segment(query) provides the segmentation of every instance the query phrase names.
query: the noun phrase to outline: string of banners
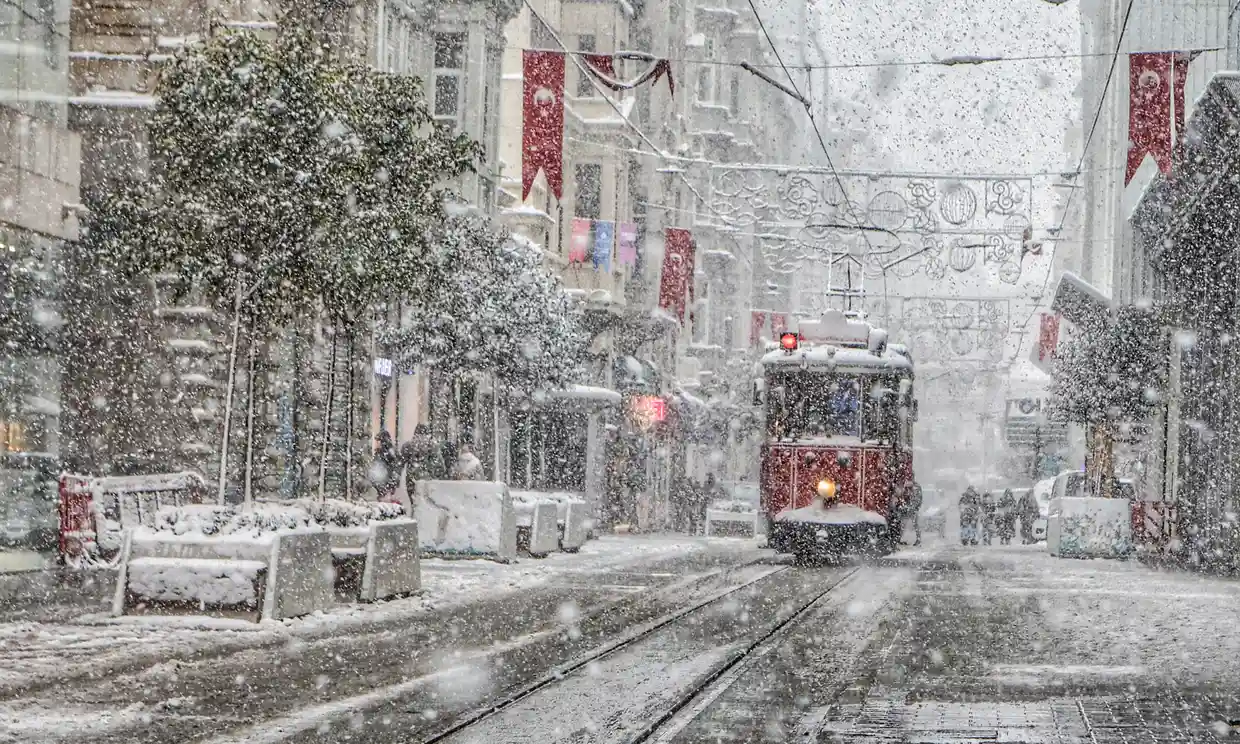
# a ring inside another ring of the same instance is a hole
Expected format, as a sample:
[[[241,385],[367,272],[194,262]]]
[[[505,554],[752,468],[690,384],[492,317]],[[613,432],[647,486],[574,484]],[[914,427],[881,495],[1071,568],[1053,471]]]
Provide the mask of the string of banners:
[[[573,219],[568,258],[570,264],[583,264],[590,261],[594,269],[606,272],[611,270],[611,261],[614,247],[617,263],[621,266],[636,266],[638,262],[637,235],[637,225],[632,223],[619,223],[578,217]]]
[[[545,174],[549,188],[558,200],[562,198],[565,70],[566,53],[559,51],[531,50],[523,50],[522,200],[526,199],[540,170]],[[638,52],[624,52],[615,56],[596,54],[578,54],[584,62],[583,66],[599,84],[615,91],[630,90],[648,83],[654,85],[666,75],[670,92],[674,95],[674,83],[669,60]],[[629,80],[618,80],[615,71],[615,59],[644,62],[648,67]]]

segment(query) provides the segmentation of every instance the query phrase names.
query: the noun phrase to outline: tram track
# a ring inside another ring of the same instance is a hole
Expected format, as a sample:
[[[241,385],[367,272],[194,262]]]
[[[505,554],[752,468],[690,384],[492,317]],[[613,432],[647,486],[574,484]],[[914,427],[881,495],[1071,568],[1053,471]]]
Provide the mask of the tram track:
[[[815,593],[806,601],[798,602],[792,611],[764,629],[721,663],[717,664],[669,703],[660,704],[658,713],[652,717],[628,740],[626,744],[641,744],[652,741],[670,741],[689,720],[719,695],[749,667],[748,662],[760,658],[776,648],[785,632],[808,614],[839,586],[857,573],[861,568],[854,567],[833,578],[829,586]],[[468,736],[490,719],[512,709],[536,694],[562,683],[582,670],[644,641],[731,597],[773,577],[794,569],[790,566],[780,566],[745,582],[729,587],[630,630],[614,640],[596,647],[496,702],[456,719],[453,724],[420,740],[425,744],[437,744]]]

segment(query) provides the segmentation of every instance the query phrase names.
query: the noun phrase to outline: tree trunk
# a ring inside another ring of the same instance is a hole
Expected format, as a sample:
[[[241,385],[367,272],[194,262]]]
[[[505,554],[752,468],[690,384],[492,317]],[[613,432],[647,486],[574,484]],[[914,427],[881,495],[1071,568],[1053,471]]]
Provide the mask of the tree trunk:
[[[333,406],[337,352],[337,337],[333,326],[331,349],[328,372],[327,391],[323,420],[322,443],[320,456],[319,497],[321,501],[326,499],[326,481],[328,461],[328,453],[331,436],[331,418]]]
[[[229,355],[224,412],[223,430],[220,459],[217,498],[219,504],[224,504],[226,487],[232,411],[234,395],[235,376],[241,318],[241,307],[243,299],[242,287],[238,287],[233,309],[234,315],[231,333],[231,346]]]
[[[1110,423],[1106,421],[1095,423],[1093,440],[1095,472],[1096,495],[1103,498],[1110,498],[1114,497],[1115,478],[1114,473],[1114,438]]]
[[[246,457],[244,471],[244,507],[247,511],[252,507],[253,501],[252,481],[253,477],[254,423],[254,397],[255,385],[254,381],[256,358],[257,339],[251,329],[247,365],[247,392]]]
[[[353,473],[352,446],[354,442],[354,411],[355,357],[354,338],[351,325],[347,338],[348,378],[347,384],[346,435],[345,470],[346,477],[345,490],[346,498],[351,499],[353,495]]]

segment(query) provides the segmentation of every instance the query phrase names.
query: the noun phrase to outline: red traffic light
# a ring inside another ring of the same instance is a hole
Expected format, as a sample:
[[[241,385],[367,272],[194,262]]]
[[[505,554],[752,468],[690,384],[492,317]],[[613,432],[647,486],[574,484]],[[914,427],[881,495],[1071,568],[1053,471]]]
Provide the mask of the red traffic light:
[[[797,349],[799,343],[798,334],[791,332],[781,333],[780,340],[781,347],[786,351],[792,351]]]

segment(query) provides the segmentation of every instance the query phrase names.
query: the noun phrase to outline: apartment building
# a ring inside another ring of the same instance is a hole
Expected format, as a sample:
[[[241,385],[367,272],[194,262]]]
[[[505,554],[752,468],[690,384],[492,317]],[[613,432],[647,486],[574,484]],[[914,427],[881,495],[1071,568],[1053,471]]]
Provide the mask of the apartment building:
[[[69,0],[44,1],[4,0],[0,4],[0,338],[0,511],[0,554],[15,549],[46,549],[55,533],[56,519],[49,483],[57,471],[60,446],[59,337],[65,244],[77,238],[80,209],[79,184],[80,140],[67,124]],[[17,557],[0,555],[0,566],[20,567]]]

